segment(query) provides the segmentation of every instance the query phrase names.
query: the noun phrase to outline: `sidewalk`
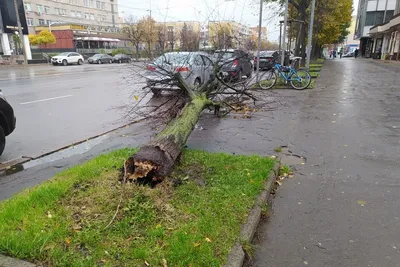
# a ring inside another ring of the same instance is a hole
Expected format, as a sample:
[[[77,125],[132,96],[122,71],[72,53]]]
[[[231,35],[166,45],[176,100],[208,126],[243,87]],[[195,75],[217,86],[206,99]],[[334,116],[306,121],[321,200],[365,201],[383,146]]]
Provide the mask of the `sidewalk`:
[[[286,180],[277,192],[273,205],[271,218],[260,227],[258,235],[258,248],[253,259],[253,266],[267,267],[315,266],[400,266],[400,123],[400,77],[393,68],[382,72],[382,66],[364,60],[342,59],[343,60],[326,61],[315,90],[309,92],[308,97],[303,103],[295,127],[289,138],[289,149],[306,157],[308,162],[295,171],[295,178]]]

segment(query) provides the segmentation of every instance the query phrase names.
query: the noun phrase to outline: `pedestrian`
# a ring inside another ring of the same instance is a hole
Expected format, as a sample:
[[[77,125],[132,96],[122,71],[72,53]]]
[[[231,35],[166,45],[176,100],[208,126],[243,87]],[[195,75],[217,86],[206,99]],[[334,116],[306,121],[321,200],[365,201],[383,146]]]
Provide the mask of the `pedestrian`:
[[[354,53],[354,57],[357,58],[359,50],[357,49],[355,49]]]
[[[333,52],[333,58],[336,58],[337,54],[337,51],[335,49]]]
[[[339,53],[340,59],[341,59],[343,54],[343,50],[340,50]]]
[[[329,53],[329,58],[332,58],[332,50],[330,50]]]

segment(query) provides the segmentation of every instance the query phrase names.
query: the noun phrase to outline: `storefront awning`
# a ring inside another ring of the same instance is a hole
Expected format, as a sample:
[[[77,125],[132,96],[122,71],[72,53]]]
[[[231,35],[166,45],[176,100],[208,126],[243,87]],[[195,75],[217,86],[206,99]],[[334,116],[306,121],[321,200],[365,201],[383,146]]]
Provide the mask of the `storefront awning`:
[[[118,42],[121,40],[112,38],[95,37],[74,37],[75,40],[90,41],[99,41],[114,42]]]

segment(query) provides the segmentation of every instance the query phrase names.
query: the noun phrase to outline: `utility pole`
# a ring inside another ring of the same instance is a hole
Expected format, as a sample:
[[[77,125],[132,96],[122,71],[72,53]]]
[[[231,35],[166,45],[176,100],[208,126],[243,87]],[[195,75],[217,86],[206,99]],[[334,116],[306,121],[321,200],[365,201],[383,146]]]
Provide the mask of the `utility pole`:
[[[257,58],[256,75],[256,81],[259,82],[259,72],[260,58],[261,40],[261,31],[262,23],[262,19],[263,1],[265,0],[260,0],[260,8],[259,17],[258,34],[258,41]]]
[[[309,69],[310,61],[311,57],[312,45],[313,27],[314,23],[315,3],[315,0],[312,0],[311,12],[311,16],[310,20],[308,38],[307,56],[306,63],[306,68]]]
[[[24,61],[24,66],[27,66],[27,57],[25,49],[24,38],[22,30],[22,28],[19,13],[17,0],[14,0],[14,5],[16,13],[17,25],[18,27],[19,37],[21,41],[22,51],[23,49]]]
[[[285,5],[284,18],[284,22],[282,38],[282,49],[283,53],[281,55],[281,63],[282,67],[284,65],[284,61],[286,52],[286,33],[288,17],[288,0],[285,0]]]

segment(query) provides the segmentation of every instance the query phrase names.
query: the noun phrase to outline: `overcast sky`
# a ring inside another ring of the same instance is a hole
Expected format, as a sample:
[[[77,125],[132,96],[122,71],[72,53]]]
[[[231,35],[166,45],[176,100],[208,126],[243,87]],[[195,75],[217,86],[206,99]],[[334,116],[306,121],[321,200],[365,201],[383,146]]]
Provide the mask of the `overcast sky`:
[[[151,8],[152,16],[156,21],[188,21],[193,20],[203,22],[210,20],[234,20],[248,26],[258,26],[259,0],[167,0],[118,0],[120,16],[127,17],[130,15],[140,18],[149,14]],[[268,31],[268,37],[270,41],[277,41],[279,37],[279,30],[278,23],[280,19],[277,13],[277,7],[269,6],[264,6],[263,21],[263,26],[267,27]],[[353,0],[356,7],[359,0]]]

